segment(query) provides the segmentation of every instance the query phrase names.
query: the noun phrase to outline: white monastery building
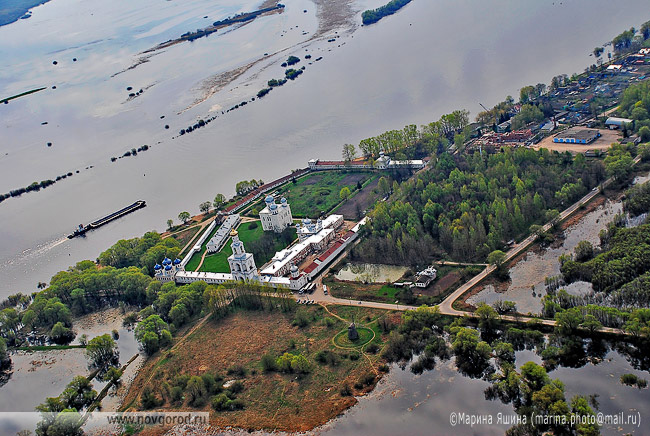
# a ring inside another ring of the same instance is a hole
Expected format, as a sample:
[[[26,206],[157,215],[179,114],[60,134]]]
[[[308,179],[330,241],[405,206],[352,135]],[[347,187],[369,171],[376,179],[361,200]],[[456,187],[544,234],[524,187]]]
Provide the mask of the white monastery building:
[[[178,259],[172,261],[166,257],[161,264],[154,266],[155,278],[162,282],[173,281],[179,284],[187,284],[197,281],[204,281],[209,284],[220,284],[239,281],[255,282],[275,288],[285,288],[294,291],[300,290],[329,264],[352,242],[357,238],[360,227],[365,224],[366,217],[343,236],[337,239],[336,229],[343,225],[343,215],[332,215],[312,226],[309,221],[299,228],[305,230],[298,242],[285,249],[278,252],[262,271],[258,271],[253,254],[247,252],[235,229],[230,230],[232,254],[228,258],[230,273],[218,273],[194,271],[185,271],[183,262]],[[323,253],[302,271],[297,265],[312,253]]]
[[[281,200],[279,205],[275,203],[274,196],[268,195],[265,200],[266,206],[259,214],[261,220],[263,231],[273,231],[277,233],[280,233],[293,223],[292,213],[289,205],[284,197]]]

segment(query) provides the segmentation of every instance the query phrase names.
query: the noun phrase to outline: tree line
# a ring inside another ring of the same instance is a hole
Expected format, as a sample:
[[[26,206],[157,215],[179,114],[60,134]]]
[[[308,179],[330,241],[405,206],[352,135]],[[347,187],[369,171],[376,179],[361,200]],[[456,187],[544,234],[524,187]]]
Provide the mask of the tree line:
[[[373,10],[367,10],[362,13],[362,21],[364,25],[372,24],[377,22],[384,17],[391,15],[395,13],[400,9],[410,2],[412,0],[391,0],[385,5],[380,7]]]
[[[604,179],[605,171],[602,162],[586,160],[582,155],[575,156],[555,152],[518,148],[491,155],[441,154],[431,169],[401,183],[393,183],[392,201],[380,202],[369,215],[370,219],[363,231],[365,236],[352,254],[364,260],[416,265],[427,263],[434,257],[449,254],[451,258],[462,260],[484,260],[490,252],[502,248],[507,241],[527,234],[531,225],[546,222],[549,211],[567,207]]]

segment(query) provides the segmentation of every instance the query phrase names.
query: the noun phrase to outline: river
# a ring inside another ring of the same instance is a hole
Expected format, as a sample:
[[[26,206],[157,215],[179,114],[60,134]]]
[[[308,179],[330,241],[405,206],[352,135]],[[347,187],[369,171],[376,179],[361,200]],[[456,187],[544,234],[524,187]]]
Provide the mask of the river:
[[[79,173],[42,191],[0,203],[0,298],[15,292],[33,292],[39,281],[47,282],[54,273],[82,259],[92,259],[118,239],[137,236],[150,229],[164,230],[166,220],[185,210],[196,214],[199,204],[220,192],[232,195],[236,181],[253,178],[269,180],[305,165],[309,158],[338,158],[342,145],[411,123],[423,124],[459,107],[479,112],[479,102],[491,106],[528,83],[549,82],[554,74],[580,72],[593,61],[588,53],[624,29],[640,24],[644,0],[623,0],[614,8],[604,0],[552,1],[548,0],[460,1],[414,1],[398,13],[370,27],[353,26],[309,42],[318,27],[315,4],[308,0],[290,1],[282,14],[264,16],[234,31],[226,31],[160,51],[138,67],[113,75],[132,66],[145,49],[221,18],[260,6],[253,0],[162,2],[156,1],[55,0],[33,9],[31,18],[0,27],[0,95],[8,96],[44,85],[49,89],[0,105],[0,191],[7,191],[71,171]],[[324,58],[308,66],[303,76],[244,108],[222,115],[220,110],[253,97],[268,79],[282,76],[284,69],[278,65],[290,54],[307,54]],[[147,200],[148,207],[73,241],[64,238],[78,223],[86,223],[139,199]],[[204,96],[205,80],[276,52],[202,103],[186,109]],[[191,134],[171,139],[183,128],[201,118],[217,115],[217,120]],[[111,163],[110,158],[147,143],[151,150]],[[358,24],[360,10],[384,1],[367,0],[352,3]],[[145,92],[129,100],[127,86]]]

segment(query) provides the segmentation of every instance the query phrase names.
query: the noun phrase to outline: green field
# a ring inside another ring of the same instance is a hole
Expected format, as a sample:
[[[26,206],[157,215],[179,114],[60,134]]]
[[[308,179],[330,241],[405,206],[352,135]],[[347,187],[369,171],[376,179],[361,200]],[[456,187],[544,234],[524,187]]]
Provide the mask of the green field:
[[[194,254],[190,260],[185,267],[185,270],[190,271],[195,271],[199,264],[202,256],[204,252],[205,252],[207,248],[207,244],[217,231],[220,226],[215,226],[215,227],[203,244],[200,251]]]
[[[341,202],[340,191],[346,185],[354,196],[358,183],[362,184],[376,176],[373,172],[364,172],[321,171],[323,172],[312,173],[293,182],[290,182],[277,189],[278,197],[286,197],[294,217],[301,218],[307,217],[316,218],[329,212]],[[257,217],[259,212],[264,206],[264,197],[250,208],[248,216]]]
[[[272,233],[267,232],[267,235],[275,237],[273,249],[263,253],[256,253],[255,250],[250,250],[251,242],[259,240],[264,237],[265,232],[263,230],[260,223],[256,221],[257,227],[253,229],[249,229],[250,223],[242,223],[238,228],[239,239],[243,242],[248,252],[252,252],[255,257],[255,262],[258,267],[269,261],[276,252],[286,247],[279,237]],[[229,273],[230,269],[227,259],[233,252],[228,240],[220,252],[212,254],[206,256],[202,265],[199,271],[223,273]],[[205,248],[205,243],[201,251],[194,255],[186,267],[187,271],[194,271],[199,264]],[[296,237],[295,229],[292,230],[293,241]]]

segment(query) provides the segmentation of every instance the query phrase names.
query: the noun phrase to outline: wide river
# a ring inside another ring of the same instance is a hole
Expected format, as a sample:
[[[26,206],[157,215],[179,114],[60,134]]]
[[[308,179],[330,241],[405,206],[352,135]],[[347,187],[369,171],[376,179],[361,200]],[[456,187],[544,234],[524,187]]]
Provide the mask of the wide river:
[[[166,220],[185,210],[197,214],[199,203],[213,198],[218,191],[231,196],[237,181],[254,178],[269,180],[306,165],[308,158],[337,158],[343,145],[410,123],[423,124],[459,107],[478,113],[481,104],[491,106],[528,83],[549,82],[554,74],[579,72],[594,61],[589,52],[622,31],[646,20],[647,0],[620,0],[615,7],[606,0],[498,0],[415,0],[397,14],[369,27],[359,26],[360,10],[382,4],[384,0],[353,1],[355,26],[327,32],[321,38],[309,41],[319,27],[315,6],[310,0],[287,0],[285,12],[260,18],[238,29],[161,50],[133,69],[143,50],[219,19],[259,7],[259,0],[191,0],[171,3],[160,0],[53,0],[34,9],[31,18],[0,27],[0,99],[45,85],[46,90],[0,105],[0,187],[1,193],[78,169],[79,173],[42,191],[0,203],[0,298],[19,291],[32,293],[39,281],[47,282],[54,273],[82,259],[92,259],[118,239],[137,236],[151,229],[164,230]],[[279,65],[290,53],[302,57],[308,53],[324,59],[307,66],[305,74],[258,101],[222,116],[221,111],[254,96],[270,78],[283,76],[284,69]],[[75,225],[91,221],[139,199],[147,200],[148,207],[89,234],[87,238],[64,239]],[[221,90],[215,89],[219,74],[262,59]],[[180,129],[202,118],[217,115],[217,120],[192,134],[174,138]],[[112,163],[110,158],[147,143],[153,149]],[[128,86],[144,93],[130,100]]]

